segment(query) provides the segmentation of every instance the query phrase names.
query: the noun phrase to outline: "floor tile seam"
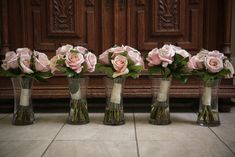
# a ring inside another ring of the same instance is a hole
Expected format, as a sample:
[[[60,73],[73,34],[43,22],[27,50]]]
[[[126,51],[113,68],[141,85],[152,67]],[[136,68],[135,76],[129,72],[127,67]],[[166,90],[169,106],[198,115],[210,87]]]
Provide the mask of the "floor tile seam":
[[[2,120],[9,116],[11,114],[8,114],[6,115],[1,118],[0,119],[1,120]]]
[[[64,127],[66,123],[64,121],[64,123],[59,130],[55,136],[48,145],[47,147],[42,154],[41,157],[43,157],[47,151],[54,141],[60,132]]]
[[[235,157],[235,153],[228,145],[223,139],[218,136],[220,135],[215,134],[217,133],[213,131],[213,128],[212,130],[209,126],[208,128],[212,131],[210,132],[214,132],[212,133],[218,138],[220,142],[226,146],[233,154]]]
[[[52,141],[52,139],[19,139],[17,140],[0,140],[0,142],[24,142],[37,141]]]
[[[135,113],[136,112],[133,112],[133,116],[134,126],[135,135],[136,145],[137,153],[137,157],[140,157],[139,146],[138,142],[138,138],[136,126]]]
[[[134,142],[137,140],[92,140],[88,139],[84,140],[77,139],[73,140],[67,139],[56,139],[53,141],[80,141],[84,142],[85,141],[90,142],[88,141],[93,142]]]

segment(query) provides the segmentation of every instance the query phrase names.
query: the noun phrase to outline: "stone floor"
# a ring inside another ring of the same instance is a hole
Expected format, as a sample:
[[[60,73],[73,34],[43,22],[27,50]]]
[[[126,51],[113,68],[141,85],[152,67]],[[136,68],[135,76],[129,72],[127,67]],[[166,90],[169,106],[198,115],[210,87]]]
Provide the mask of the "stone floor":
[[[164,126],[149,125],[148,120],[149,113],[125,113],[126,124],[121,126],[107,126],[102,124],[103,114],[99,113],[94,113],[90,114],[91,123],[84,125],[70,125],[65,123],[67,114],[57,114],[53,113],[49,114],[36,114],[36,124],[28,126],[15,126],[11,125],[12,114],[0,114],[0,157],[36,157],[40,156],[51,157],[135,157],[235,157],[235,108],[233,108],[231,113],[221,113],[220,116],[222,124],[218,127],[202,127],[195,124],[196,117],[195,113],[171,113],[172,122],[170,125]]]

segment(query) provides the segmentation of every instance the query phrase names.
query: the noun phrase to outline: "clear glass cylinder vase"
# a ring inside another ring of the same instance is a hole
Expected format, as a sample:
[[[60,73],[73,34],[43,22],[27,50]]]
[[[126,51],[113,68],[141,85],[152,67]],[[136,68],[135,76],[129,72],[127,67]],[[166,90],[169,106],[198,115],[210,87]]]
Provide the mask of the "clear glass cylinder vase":
[[[32,100],[31,96],[32,90],[33,79],[28,77],[21,77],[17,78],[11,78],[12,83],[14,92],[14,110],[12,124],[17,125],[29,125],[34,123],[35,119],[33,109]]]
[[[202,126],[216,126],[220,125],[220,122],[218,108],[218,88],[220,83],[220,79],[216,79],[208,82],[201,81],[200,90],[200,101],[199,110],[198,114],[197,123]]]
[[[152,96],[153,98],[151,107],[149,123],[157,125],[166,125],[171,123],[170,117],[169,102],[169,92],[171,84],[171,77],[169,78],[160,78],[153,76],[151,77],[152,89]]]
[[[103,78],[105,79],[106,98],[106,102],[105,113],[103,123],[106,125],[121,125],[125,123],[123,105],[123,90],[125,82],[125,78],[121,77],[120,78],[118,77],[113,79],[108,77]]]
[[[81,124],[85,124],[89,123],[89,119],[87,103],[86,96],[87,90],[87,86],[89,78],[88,77],[84,77],[82,78],[68,78],[69,85],[70,101],[70,105],[69,114],[67,119],[67,123],[77,125]]]

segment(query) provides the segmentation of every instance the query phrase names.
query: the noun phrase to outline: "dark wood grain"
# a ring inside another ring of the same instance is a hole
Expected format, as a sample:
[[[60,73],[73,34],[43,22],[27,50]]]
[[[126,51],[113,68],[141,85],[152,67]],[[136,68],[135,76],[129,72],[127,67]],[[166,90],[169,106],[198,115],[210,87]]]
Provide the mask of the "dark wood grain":
[[[231,0],[222,1],[218,0],[130,0],[126,1],[112,0],[1,0],[1,7],[2,32],[1,37],[1,56],[9,49],[14,50],[19,47],[27,47],[45,52],[51,57],[55,54],[55,50],[61,45],[66,43],[74,45],[80,45],[86,47],[97,55],[101,54],[105,50],[115,44],[127,44],[140,50],[143,55],[155,47],[160,47],[166,43],[170,43],[178,45],[186,49],[192,54],[197,53],[201,48],[222,50],[229,57],[231,53],[230,49],[231,23]],[[68,93],[67,78],[61,74],[56,74],[56,76],[48,80],[48,83],[39,83],[35,82],[33,89],[33,98],[47,99],[68,98]],[[125,97],[136,97],[138,98],[151,97],[151,85],[149,77],[146,72],[143,72],[140,78],[136,80],[128,79],[126,83],[124,93]],[[178,98],[195,98],[199,96],[198,94],[199,80],[191,78],[186,85],[181,85],[178,81],[174,81],[171,90],[171,96]],[[90,79],[88,90],[88,98],[97,98],[104,97],[104,87],[102,74],[97,73],[89,75]],[[12,86],[9,78],[0,77],[0,99],[6,99],[13,98]],[[222,81],[219,92],[219,97],[224,98],[235,97],[235,88],[232,84],[232,79]]]

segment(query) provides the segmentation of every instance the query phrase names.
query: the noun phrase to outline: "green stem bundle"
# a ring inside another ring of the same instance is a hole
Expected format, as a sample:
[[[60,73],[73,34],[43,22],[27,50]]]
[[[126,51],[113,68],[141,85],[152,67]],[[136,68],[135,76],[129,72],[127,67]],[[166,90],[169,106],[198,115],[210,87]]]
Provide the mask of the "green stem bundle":
[[[20,106],[20,104],[17,108],[16,112],[14,114],[13,120],[13,124],[18,125],[26,125],[33,124],[34,120],[34,115],[33,111],[32,111],[30,106]]]
[[[169,106],[167,102],[160,102],[156,100],[156,101],[152,106],[150,115],[150,119],[149,122],[153,124],[161,125],[165,125],[171,123],[170,119]]]
[[[217,125],[221,122],[219,120],[219,116],[218,112],[212,110],[211,106],[209,105],[203,105],[202,108],[198,114],[198,118],[197,123],[200,125],[210,126]]]
[[[84,124],[89,123],[89,119],[87,105],[87,101],[82,99],[77,100],[75,99],[71,99],[70,106],[70,111],[68,119],[68,123],[71,124]]]
[[[109,125],[120,125],[125,123],[124,118],[124,113],[123,108],[120,104],[109,102],[109,103],[105,110],[105,114],[103,123]]]

